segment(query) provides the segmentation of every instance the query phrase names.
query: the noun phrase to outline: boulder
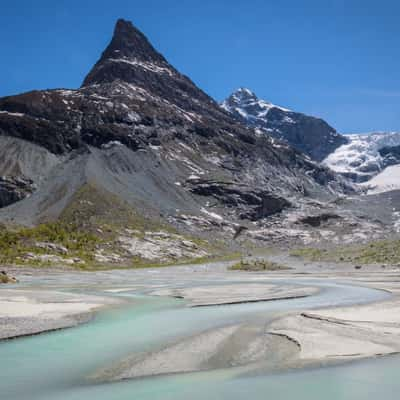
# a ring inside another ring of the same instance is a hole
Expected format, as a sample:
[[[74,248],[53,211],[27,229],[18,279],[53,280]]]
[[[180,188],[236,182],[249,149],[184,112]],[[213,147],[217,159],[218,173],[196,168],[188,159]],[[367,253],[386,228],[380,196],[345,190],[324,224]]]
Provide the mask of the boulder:
[[[14,283],[18,283],[18,280],[14,277],[9,276],[6,271],[0,271],[0,284]]]
[[[22,177],[6,177],[2,176],[4,177],[0,177],[0,208],[4,207],[21,200],[26,197],[34,191],[34,185],[32,180]]]

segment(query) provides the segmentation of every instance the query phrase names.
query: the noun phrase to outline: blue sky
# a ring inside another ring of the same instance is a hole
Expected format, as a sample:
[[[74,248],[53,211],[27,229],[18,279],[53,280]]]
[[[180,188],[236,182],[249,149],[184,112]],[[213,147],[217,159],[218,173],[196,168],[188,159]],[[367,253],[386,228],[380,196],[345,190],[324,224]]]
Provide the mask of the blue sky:
[[[157,0],[56,0],[16,0],[2,2],[0,16],[0,97],[37,88],[78,87],[110,39],[115,21],[120,17],[131,20],[142,31],[176,68],[189,76],[204,90],[216,99],[221,100],[237,87],[248,86],[261,97],[280,105],[324,118],[341,132],[362,132],[376,130],[400,130],[400,54],[399,50],[400,30],[400,2],[393,0],[372,1],[368,0],[288,0],[284,1],[252,0],[183,0],[179,1]]]

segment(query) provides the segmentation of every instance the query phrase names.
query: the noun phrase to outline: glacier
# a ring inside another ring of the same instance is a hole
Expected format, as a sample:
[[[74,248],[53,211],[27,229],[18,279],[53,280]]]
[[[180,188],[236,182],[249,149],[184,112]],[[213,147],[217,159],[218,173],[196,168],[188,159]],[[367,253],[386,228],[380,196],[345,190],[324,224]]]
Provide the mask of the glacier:
[[[334,152],[330,154],[323,160],[323,164],[335,171],[351,178],[357,182],[364,182],[368,181],[383,171],[385,167],[384,159],[378,151],[385,147],[400,146],[400,132],[374,132],[363,134],[347,134],[348,142],[337,148]]]

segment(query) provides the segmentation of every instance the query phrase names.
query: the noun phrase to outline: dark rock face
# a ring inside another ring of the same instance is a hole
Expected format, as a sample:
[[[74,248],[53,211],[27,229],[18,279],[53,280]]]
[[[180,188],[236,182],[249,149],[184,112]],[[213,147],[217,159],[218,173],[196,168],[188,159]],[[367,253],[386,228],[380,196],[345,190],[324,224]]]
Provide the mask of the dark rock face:
[[[191,192],[197,195],[215,198],[228,207],[240,210],[239,215],[240,219],[247,219],[253,221],[261,219],[280,212],[284,209],[290,207],[291,203],[285,199],[264,190],[254,189],[245,185],[241,185],[233,182],[226,182],[210,181],[199,179],[189,181]]]
[[[338,214],[326,213],[322,213],[324,214],[317,215],[313,215],[302,218],[300,220],[301,223],[314,227],[319,227],[328,221],[341,219],[341,216],[337,215]]]
[[[382,156],[383,160],[382,159],[383,168],[394,165],[399,164],[400,164],[400,146],[387,146],[380,149],[379,150],[379,154]]]
[[[84,80],[82,87],[113,82],[117,79],[144,88],[153,94],[173,103],[188,111],[202,111],[205,105],[216,103],[212,99],[194,85],[191,80],[177,71],[173,66],[169,64],[163,56],[154,49],[145,36],[128,21],[119,20],[116,25],[113,37],[109,45],[103,53],[100,59]]]
[[[23,199],[34,191],[34,186],[31,180],[19,177],[20,178],[14,178],[0,177],[0,208],[8,205]]]
[[[291,111],[259,99],[254,93],[247,89],[242,88],[234,93],[222,103],[222,107],[240,120],[252,127],[257,128],[272,136],[289,144],[300,151],[308,155],[313,159],[320,162],[341,145],[347,143],[347,139],[343,136],[337,133],[335,129],[328,125],[324,120],[303,114]]]
[[[142,205],[161,193],[151,196],[149,186],[153,189],[164,188],[166,182],[184,181],[194,171],[199,171],[209,180],[234,182],[233,186],[210,184],[191,188],[189,192],[182,186],[173,186],[174,192],[169,195],[178,201],[185,198],[185,204],[197,201],[206,195],[207,190],[215,192],[209,194],[225,206],[239,206],[235,213],[238,218],[256,219],[263,218],[288,206],[287,197],[302,196],[306,193],[328,196],[333,192],[350,189],[345,182],[327,169],[312,161],[290,146],[279,143],[267,135],[257,135],[254,129],[247,127],[221,108],[218,104],[166,61],[130,22],[118,20],[113,38],[97,63],[84,80],[82,87],[76,90],[61,89],[30,92],[15,96],[0,98],[0,134],[26,140],[45,148],[63,160],[69,155],[94,154],[83,159],[99,162],[98,169],[103,168],[122,182],[138,182],[141,186],[140,195],[135,193],[136,187],[124,185],[132,191],[125,196]],[[147,170],[133,160],[125,158],[125,153],[134,158],[152,164]],[[121,146],[130,151],[112,151],[113,146]],[[110,191],[115,190],[117,182],[107,182]],[[157,197],[152,207],[157,208],[163,201]],[[168,201],[168,210],[180,208]],[[104,177],[93,173],[100,182]],[[85,170],[82,174],[82,182],[87,174]],[[79,168],[69,163],[69,168]],[[112,170],[107,163],[112,163]]]

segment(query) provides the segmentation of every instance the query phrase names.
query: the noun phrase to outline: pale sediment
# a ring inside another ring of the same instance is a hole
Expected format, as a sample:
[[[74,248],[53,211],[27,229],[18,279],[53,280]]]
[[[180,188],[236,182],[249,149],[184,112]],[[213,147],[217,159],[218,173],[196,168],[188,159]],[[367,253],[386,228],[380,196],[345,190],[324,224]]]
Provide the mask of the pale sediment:
[[[265,334],[263,325],[254,324],[243,324],[239,325],[232,325],[209,330],[181,340],[151,352],[134,355],[106,369],[99,371],[91,378],[95,380],[118,380],[165,374],[182,373],[241,366],[262,362],[264,366],[287,361],[298,348],[296,344],[286,338],[275,335]]]
[[[259,320],[237,320],[228,325],[218,325],[206,331],[194,333],[160,344],[149,352],[135,354],[97,373],[95,378],[103,380],[124,379],[152,375],[197,371],[246,365],[270,369],[332,362],[392,353],[400,351],[400,282],[397,270],[370,269],[361,271],[330,266],[323,270],[317,265],[298,266],[293,270],[276,273],[254,273],[228,272],[224,269],[215,269],[208,265],[158,270],[117,272],[85,275],[85,285],[94,285],[105,292],[114,293],[129,291],[139,292],[144,290],[146,294],[184,298],[188,306],[209,306],[302,297],[313,295],[318,291],[309,280],[305,286],[287,284],[286,279],[294,279],[301,283],[301,276],[342,282],[390,291],[393,295],[392,299],[373,304],[310,310],[306,309],[274,316],[274,320],[259,316]],[[5,289],[0,291],[0,311],[1,337],[13,337],[76,325],[92,311],[99,307],[119,301],[110,296],[106,297],[36,290]],[[103,288],[98,286],[98,282],[107,282]],[[68,278],[68,283],[73,285],[73,280]],[[54,277],[56,283],[61,278]]]
[[[155,290],[149,294],[160,296],[168,296],[182,298],[187,301],[189,306],[194,307],[224,305],[288,299],[293,299],[300,298],[316,294],[319,290],[316,288],[303,286],[250,283],[237,283],[233,284],[214,285],[180,288],[168,288]]]
[[[320,309],[289,314],[278,319],[268,325],[268,332],[287,336],[299,343],[300,351],[294,355],[291,361],[291,365],[303,365],[386,355],[400,352],[400,284],[397,269],[391,269],[385,272],[375,267],[369,267],[369,271],[362,272],[346,271],[338,268],[337,271],[321,272],[320,275],[330,279],[345,279],[349,283],[381,290],[392,294],[392,299],[368,304]]]
[[[103,297],[52,291],[2,289],[0,292],[0,339],[7,339],[37,334],[41,333],[75,326],[89,320],[94,310],[106,305],[117,304],[118,300]]]

